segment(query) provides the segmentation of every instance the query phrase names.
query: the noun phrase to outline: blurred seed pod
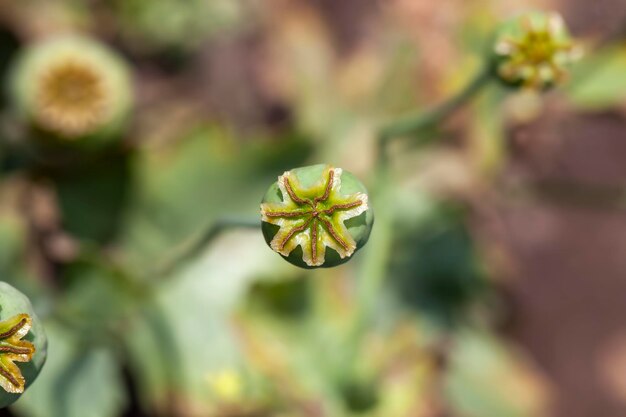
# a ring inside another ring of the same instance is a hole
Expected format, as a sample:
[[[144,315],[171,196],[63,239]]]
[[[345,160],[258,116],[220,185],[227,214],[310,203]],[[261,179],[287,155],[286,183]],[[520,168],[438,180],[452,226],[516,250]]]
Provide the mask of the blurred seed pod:
[[[45,363],[47,352],[47,338],[42,324],[35,314],[31,304],[27,297],[13,287],[4,282],[0,282],[0,408],[6,407],[16,401],[29,386],[34,382]]]
[[[544,90],[559,84],[567,79],[570,66],[582,56],[582,49],[573,41],[561,16],[556,13],[530,12],[514,18],[503,24],[497,32],[492,52],[492,58],[494,75],[506,85],[517,88],[528,88],[536,90]]]
[[[272,249],[293,264],[304,268],[331,267],[344,263],[359,249],[365,245],[372,229],[374,218],[373,210],[369,207],[367,191],[364,185],[351,173],[326,165],[315,165],[286,171],[269,189],[265,195],[261,204],[262,228],[265,239]]]
[[[129,69],[125,61],[114,51],[94,40],[78,36],[61,36],[43,40],[26,47],[13,64],[10,71],[9,94],[17,115],[30,127],[30,139],[47,145],[95,148],[119,138],[129,118],[133,105],[133,91]]]

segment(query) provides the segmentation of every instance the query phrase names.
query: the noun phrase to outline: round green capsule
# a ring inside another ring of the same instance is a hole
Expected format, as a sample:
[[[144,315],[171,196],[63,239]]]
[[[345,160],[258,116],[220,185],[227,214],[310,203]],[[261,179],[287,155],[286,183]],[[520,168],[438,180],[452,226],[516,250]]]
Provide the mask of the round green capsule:
[[[369,204],[367,191],[365,187],[354,175],[339,168],[335,168],[328,165],[315,165],[306,167],[293,169],[282,174],[266,193],[261,204],[262,230],[266,241],[271,248],[289,262],[302,268],[331,267],[344,263],[358,250],[367,243],[374,221],[374,214]]]

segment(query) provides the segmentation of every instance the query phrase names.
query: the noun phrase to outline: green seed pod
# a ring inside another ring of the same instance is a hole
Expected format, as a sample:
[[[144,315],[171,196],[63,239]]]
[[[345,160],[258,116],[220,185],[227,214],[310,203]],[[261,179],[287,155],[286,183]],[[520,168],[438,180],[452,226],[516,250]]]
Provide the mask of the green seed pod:
[[[31,138],[59,146],[95,147],[109,142],[119,136],[127,122],[133,103],[132,84],[127,66],[124,60],[113,51],[94,40],[77,36],[61,36],[47,39],[27,47],[12,65],[9,82],[9,95],[18,117],[32,127]]]
[[[291,170],[278,177],[278,181],[271,186],[265,195],[261,204],[262,228],[266,241],[272,249],[293,264],[304,268],[331,267],[345,262],[367,242],[374,220],[373,210],[369,207],[367,191],[364,185],[353,175],[341,169],[325,165],[315,165]]]
[[[515,88],[528,88],[536,90],[544,90],[563,82],[568,77],[570,65],[580,57],[582,51],[572,40],[561,16],[556,13],[530,12],[512,19],[501,26],[496,35],[492,53],[492,66],[495,76],[506,85]]]
[[[27,297],[5,282],[0,282],[0,408],[6,407],[16,401],[28,386],[33,383],[45,363],[47,352],[47,340],[43,326],[35,314]]]

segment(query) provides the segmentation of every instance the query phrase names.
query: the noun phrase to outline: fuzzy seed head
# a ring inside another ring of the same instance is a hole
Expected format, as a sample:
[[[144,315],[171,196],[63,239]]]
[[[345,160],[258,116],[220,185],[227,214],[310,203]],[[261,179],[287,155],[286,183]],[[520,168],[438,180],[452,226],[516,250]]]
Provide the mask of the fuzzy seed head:
[[[106,119],[108,106],[105,77],[95,68],[85,62],[75,61],[70,59],[50,68],[42,74],[38,82],[35,111],[35,116],[40,124],[48,129],[60,133],[63,137],[72,138],[79,137],[89,133],[95,129]]]
[[[571,38],[561,16],[555,13],[536,13],[525,15],[517,18],[504,27],[497,39],[495,45],[495,53],[498,59],[497,74],[505,83],[520,85],[525,88],[540,90],[562,82],[567,78],[569,66],[580,57],[581,51]]]
[[[126,64],[115,52],[93,40],[74,36],[68,37],[64,36],[41,41],[27,47],[14,66],[12,73],[12,98],[19,113],[42,131],[51,133],[56,137],[66,141],[72,141],[114,130],[129,112],[132,104],[132,86]]]

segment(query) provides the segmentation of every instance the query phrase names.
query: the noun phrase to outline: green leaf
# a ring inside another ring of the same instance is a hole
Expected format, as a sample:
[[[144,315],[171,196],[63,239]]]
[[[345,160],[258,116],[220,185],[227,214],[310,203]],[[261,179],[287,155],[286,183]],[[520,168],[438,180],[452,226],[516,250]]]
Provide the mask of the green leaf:
[[[102,243],[106,243],[115,237],[122,223],[122,216],[125,210],[132,184],[132,156],[126,153],[111,156],[86,166],[78,167],[65,175],[55,177],[55,182],[62,215],[63,224],[66,230],[78,238]]]
[[[428,315],[442,324],[455,325],[467,320],[469,308],[486,294],[487,282],[481,269],[475,248],[463,219],[463,211],[440,203],[439,209],[423,220],[421,224],[414,226],[404,226],[398,230],[393,246],[396,250],[390,264],[390,284],[400,300],[408,306]]]
[[[17,270],[22,267],[21,259],[22,253],[26,245],[26,233],[18,219],[14,216],[3,213],[0,217],[0,275],[5,281],[9,282],[13,285],[17,280],[13,278],[16,274]]]
[[[20,399],[14,406],[16,412],[25,417],[114,417],[120,415],[126,404],[123,384],[115,358],[109,350],[102,348],[89,348],[79,343],[75,335],[55,324],[49,323],[47,327],[50,341],[49,360],[37,381]]]
[[[626,101],[626,55],[626,48],[617,46],[602,49],[588,56],[573,67],[572,77],[565,90],[568,97],[578,107],[589,110],[601,110],[620,105]]]
[[[546,414],[546,395],[542,381],[527,363],[521,355],[491,335],[479,332],[463,332],[456,338],[452,357],[451,368],[446,379],[446,387],[450,402],[459,416],[484,417],[528,417]]]
[[[153,303],[145,307],[130,324],[132,330],[128,332],[126,340],[132,374],[138,382],[139,395],[146,410],[156,409],[167,410],[175,399],[184,404],[193,404],[196,409],[208,409],[211,405],[209,377],[224,370],[238,369],[243,362],[234,330],[231,324],[232,313],[257,275],[275,273],[283,263],[268,250],[259,232],[242,232],[225,235],[216,240],[208,254],[181,271],[161,286]],[[233,259],[246,259],[246,262],[233,262]]]
[[[128,317],[134,310],[133,304],[137,302],[140,289],[132,285],[133,279],[124,275],[120,271],[114,270],[110,266],[97,263],[97,259],[87,259],[74,262],[65,266],[63,273],[63,292],[58,297],[56,314],[71,322],[75,328],[80,327],[80,333],[83,340],[103,340],[103,334],[110,331],[123,326]]]

